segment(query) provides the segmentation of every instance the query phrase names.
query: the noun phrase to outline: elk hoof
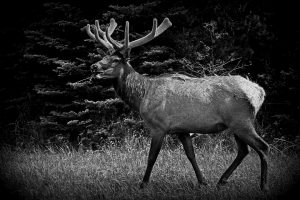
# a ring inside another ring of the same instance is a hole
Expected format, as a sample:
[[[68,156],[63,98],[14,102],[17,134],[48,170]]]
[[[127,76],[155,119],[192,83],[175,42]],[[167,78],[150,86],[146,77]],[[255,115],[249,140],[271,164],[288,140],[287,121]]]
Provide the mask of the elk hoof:
[[[209,184],[205,181],[203,181],[199,183],[199,185],[206,186]]]
[[[198,186],[199,188],[203,187],[208,186],[208,183],[205,181],[200,181],[202,182],[198,182]]]
[[[268,194],[269,192],[269,187],[266,185],[261,185],[261,187],[260,187],[263,193]]]
[[[217,186],[222,186],[227,184],[228,182],[228,180],[221,180],[223,179],[219,180],[219,183],[218,181]]]
[[[140,185],[140,189],[146,188],[148,184],[148,182],[142,182]]]

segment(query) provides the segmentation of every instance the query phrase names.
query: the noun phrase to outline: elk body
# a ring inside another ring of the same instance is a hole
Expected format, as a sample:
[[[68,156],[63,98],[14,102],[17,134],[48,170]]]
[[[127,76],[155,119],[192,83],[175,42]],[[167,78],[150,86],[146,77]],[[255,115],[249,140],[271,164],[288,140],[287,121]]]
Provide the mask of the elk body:
[[[136,72],[129,63],[129,54],[131,49],[144,44],[150,41],[159,35],[172,25],[167,17],[157,28],[157,22],[154,18],[152,30],[147,36],[129,43],[129,23],[126,21],[125,34],[125,39],[123,44],[110,37],[117,25],[115,21],[111,18],[110,25],[105,32],[100,29],[97,19],[94,26],[92,24],[93,34],[88,24],[85,28],[89,36],[103,45],[109,50],[109,54],[92,66],[92,70],[96,73],[99,78],[104,78],[111,79],[115,90],[119,97],[134,109],[139,112],[141,116],[150,130],[152,139],[151,144],[146,171],[140,187],[145,187],[149,180],[152,169],[161,148],[164,136],[168,133],[177,134],[182,143],[187,156],[192,165],[199,183],[200,184],[207,184],[205,177],[196,162],[192,141],[189,133],[216,133],[228,129],[232,132],[237,143],[238,149],[237,157],[221,177],[218,183],[220,185],[225,184],[232,173],[242,161],[244,157],[248,154],[251,146],[258,154],[261,161],[261,179],[260,188],[265,191],[268,190],[267,179],[267,156],[269,148],[267,143],[256,133],[254,126],[255,117],[261,106],[264,100],[265,94],[264,90],[258,85],[240,76],[209,76],[201,78],[193,78],[183,75],[177,74],[154,78],[149,78]]]

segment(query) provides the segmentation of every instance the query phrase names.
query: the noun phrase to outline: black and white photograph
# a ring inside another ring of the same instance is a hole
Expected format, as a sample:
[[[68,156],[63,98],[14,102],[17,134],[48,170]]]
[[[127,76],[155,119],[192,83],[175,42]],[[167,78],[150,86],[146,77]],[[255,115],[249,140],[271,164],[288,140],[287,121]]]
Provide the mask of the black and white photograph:
[[[300,8],[294,1],[248,0],[100,0],[95,1],[65,0],[58,1],[50,0],[30,1],[9,1],[0,5],[0,195],[1,199],[48,200],[114,200],[123,199],[137,200],[166,199],[171,200],[222,199],[300,199]]]

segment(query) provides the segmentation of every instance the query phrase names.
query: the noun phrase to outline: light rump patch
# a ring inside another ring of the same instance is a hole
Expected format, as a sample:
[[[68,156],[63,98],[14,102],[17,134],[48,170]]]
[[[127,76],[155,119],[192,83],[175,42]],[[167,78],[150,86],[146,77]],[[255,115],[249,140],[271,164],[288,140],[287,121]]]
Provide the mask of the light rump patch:
[[[248,79],[243,78],[240,76],[235,77],[237,84],[241,89],[243,92],[247,97],[251,104],[254,108],[255,115],[256,115],[261,106],[264,101],[265,96],[265,92],[264,89],[257,84],[248,80]]]

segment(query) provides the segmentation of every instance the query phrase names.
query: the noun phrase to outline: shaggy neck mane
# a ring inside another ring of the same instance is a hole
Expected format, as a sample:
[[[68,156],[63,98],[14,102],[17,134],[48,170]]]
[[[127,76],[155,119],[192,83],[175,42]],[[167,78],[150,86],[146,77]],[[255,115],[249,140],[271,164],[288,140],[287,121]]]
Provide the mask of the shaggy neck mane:
[[[123,70],[123,72],[114,83],[114,87],[116,92],[121,99],[127,104],[134,109],[138,111],[139,111],[141,101],[145,95],[146,90],[148,86],[149,81],[148,78],[136,72],[131,66],[128,62],[124,65]]]

